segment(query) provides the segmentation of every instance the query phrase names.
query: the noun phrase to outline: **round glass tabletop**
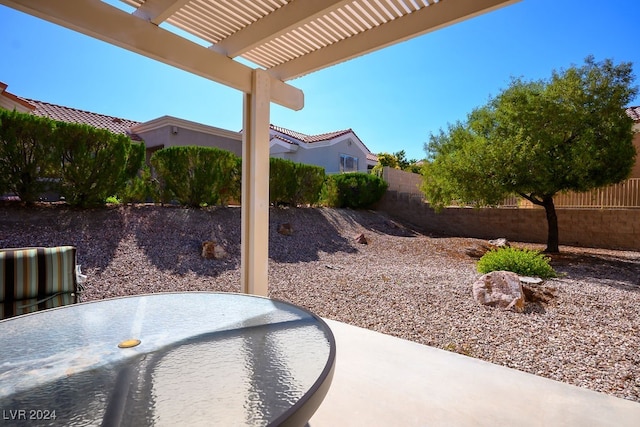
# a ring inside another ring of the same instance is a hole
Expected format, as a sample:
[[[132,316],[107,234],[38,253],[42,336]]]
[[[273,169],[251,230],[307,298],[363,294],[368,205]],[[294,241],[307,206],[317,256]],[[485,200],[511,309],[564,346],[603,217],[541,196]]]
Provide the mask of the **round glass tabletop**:
[[[0,408],[3,425],[50,425],[84,426],[95,425],[137,426],[214,425],[234,426],[305,425],[325,396],[331,382],[335,361],[335,341],[329,328],[319,317],[299,307],[275,300],[243,294],[190,292],[144,295],[77,304],[0,321]]]

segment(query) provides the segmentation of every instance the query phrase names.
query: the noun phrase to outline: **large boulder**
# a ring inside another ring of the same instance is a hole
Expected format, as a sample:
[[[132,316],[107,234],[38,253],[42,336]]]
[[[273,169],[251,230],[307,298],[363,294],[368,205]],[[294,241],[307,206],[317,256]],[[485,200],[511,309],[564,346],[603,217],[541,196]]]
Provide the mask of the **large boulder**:
[[[518,274],[506,271],[493,271],[482,276],[472,284],[472,290],[474,299],[480,304],[519,312],[523,312],[525,302],[523,289]]]

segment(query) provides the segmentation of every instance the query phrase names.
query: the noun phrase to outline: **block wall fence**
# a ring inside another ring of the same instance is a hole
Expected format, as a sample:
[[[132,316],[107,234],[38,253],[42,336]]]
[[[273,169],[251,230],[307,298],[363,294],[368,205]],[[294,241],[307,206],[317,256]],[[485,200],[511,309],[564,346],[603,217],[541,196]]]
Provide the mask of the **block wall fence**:
[[[507,208],[446,208],[437,214],[420,195],[388,190],[375,209],[386,213],[391,217],[416,226],[425,231],[439,235],[491,239],[504,237],[511,241],[538,243],[546,243],[547,233],[547,223],[544,209],[540,208],[529,209]],[[582,209],[557,208],[560,245],[640,251],[640,209]]]

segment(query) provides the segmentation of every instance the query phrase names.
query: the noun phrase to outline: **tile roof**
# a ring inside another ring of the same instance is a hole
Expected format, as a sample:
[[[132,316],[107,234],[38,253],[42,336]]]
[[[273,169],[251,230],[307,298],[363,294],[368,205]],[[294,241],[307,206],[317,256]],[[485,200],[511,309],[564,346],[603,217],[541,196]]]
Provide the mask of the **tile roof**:
[[[350,132],[353,132],[352,129],[343,130],[327,133],[315,135],[308,135],[277,126],[273,125],[269,125],[271,129],[300,141],[307,143],[311,143],[330,140],[336,137],[341,136]]]
[[[46,117],[55,120],[64,122],[84,124],[108,130],[114,133],[127,135],[132,137],[132,139],[140,139],[135,135],[131,134],[130,128],[141,123],[136,121],[90,112],[73,108],[61,106],[31,99],[21,98],[36,107],[32,114],[39,116]]]
[[[626,113],[635,121],[640,121],[640,106],[633,106],[626,109]]]

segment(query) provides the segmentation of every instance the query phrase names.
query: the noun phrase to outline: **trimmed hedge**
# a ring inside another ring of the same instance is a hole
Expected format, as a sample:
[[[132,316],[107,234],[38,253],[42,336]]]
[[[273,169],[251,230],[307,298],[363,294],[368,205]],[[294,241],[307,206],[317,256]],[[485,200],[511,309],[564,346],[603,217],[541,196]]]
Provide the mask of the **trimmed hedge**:
[[[324,168],[317,166],[299,163],[295,163],[289,160],[278,158],[270,158],[269,189],[270,187],[270,202],[276,205],[288,205],[293,206],[317,204],[325,178]]]
[[[57,154],[61,160],[60,167],[60,192],[69,204],[84,207],[104,204],[108,197],[123,192],[128,180],[133,179],[141,167],[144,156],[144,144],[133,143],[126,135],[115,134],[103,129],[99,129],[86,125],[71,123],[57,122],[54,137],[54,144]]]
[[[109,131],[79,124],[60,122],[24,113],[0,109],[0,193],[13,192],[24,202],[29,204],[38,200],[41,195],[47,191],[59,192],[70,205],[86,206],[104,204],[107,197],[115,195],[123,190],[127,182],[136,175],[142,164],[145,154],[144,144],[132,143],[127,136],[114,134]]]
[[[321,203],[327,206],[342,208],[367,208],[379,201],[386,191],[388,184],[381,178],[371,174],[363,173],[357,173],[334,174],[328,176],[322,189],[321,196]]]
[[[293,195],[292,201],[293,205],[314,205],[319,202],[321,191],[326,177],[324,168],[319,166],[297,163],[295,167],[296,181],[296,189]]]
[[[157,175],[159,186],[159,197],[161,202],[168,202],[173,199],[185,206],[198,207],[210,205],[226,204],[232,200],[237,200],[240,196],[241,165],[240,158],[231,152],[215,148],[198,146],[175,146],[159,150],[151,158],[151,163]]]
[[[297,185],[296,172],[296,164],[289,160],[271,157],[269,160],[270,164],[269,175],[269,201],[275,205],[289,205],[293,204],[293,200]]]
[[[54,171],[57,166],[55,155],[52,145],[52,138],[55,128],[55,121],[33,115],[0,109],[0,194],[12,192],[19,196],[22,201],[28,204],[35,202],[49,187],[55,175]]]

